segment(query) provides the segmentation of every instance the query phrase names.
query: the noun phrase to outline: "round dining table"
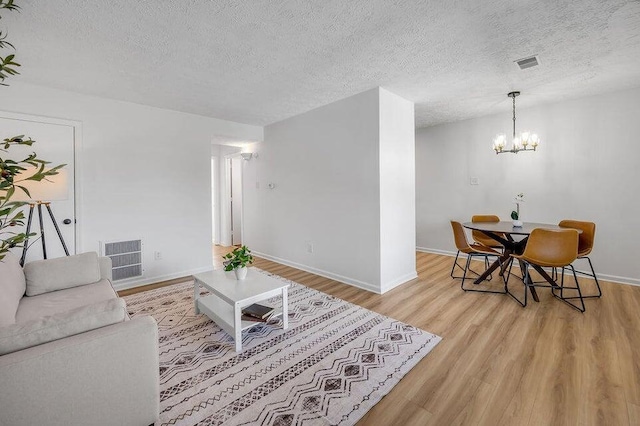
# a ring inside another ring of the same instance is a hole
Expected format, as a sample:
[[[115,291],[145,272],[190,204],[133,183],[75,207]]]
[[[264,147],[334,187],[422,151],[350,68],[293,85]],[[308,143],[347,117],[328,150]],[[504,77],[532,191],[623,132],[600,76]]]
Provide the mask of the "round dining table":
[[[500,275],[502,276],[513,260],[510,254],[522,254],[526,245],[529,236],[534,229],[539,228],[558,230],[566,229],[555,224],[524,222],[522,226],[517,227],[510,221],[501,221],[499,222],[467,222],[462,225],[467,229],[479,231],[501,244],[504,248],[502,255],[482,274],[474,281],[474,284],[479,284],[490,276],[493,271],[500,267]],[[534,266],[534,269],[547,281],[553,286],[558,286],[552,278],[540,267]],[[530,285],[529,288],[533,298],[536,302],[540,301],[534,286]],[[525,270],[526,266],[523,261],[519,261],[520,265],[521,271]],[[582,230],[577,230],[580,234]]]

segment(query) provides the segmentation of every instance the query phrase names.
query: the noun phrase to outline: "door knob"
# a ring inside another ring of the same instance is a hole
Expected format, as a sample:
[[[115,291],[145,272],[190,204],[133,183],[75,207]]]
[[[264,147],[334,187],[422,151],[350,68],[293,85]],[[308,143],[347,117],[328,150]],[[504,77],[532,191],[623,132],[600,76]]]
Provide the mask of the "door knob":
[[[72,220],[67,218],[68,219],[64,219],[63,221],[63,224],[68,225],[72,223]]]

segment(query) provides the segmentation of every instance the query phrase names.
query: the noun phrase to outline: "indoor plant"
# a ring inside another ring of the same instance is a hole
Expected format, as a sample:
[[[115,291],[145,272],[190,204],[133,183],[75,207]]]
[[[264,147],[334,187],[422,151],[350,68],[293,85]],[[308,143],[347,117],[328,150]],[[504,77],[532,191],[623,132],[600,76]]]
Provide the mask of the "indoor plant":
[[[35,141],[28,137],[21,135],[5,139],[0,145],[0,262],[4,258],[9,250],[14,247],[21,247],[27,236],[26,232],[16,232],[17,227],[23,226],[24,214],[20,208],[28,202],[16,201],[11,201],[17,189],[29,194],[28,190],[19,183],[27,180],[40,181],[57,174],[62,165],[51,168],[45,169],[46,161],[39,159],[35,152],[20,160],[16,160],[4,157],[11,147],[18,145],[31,146]],[[18,73],[16,67],[21,66],[14,61],[15,54],[11,54],[0,58],[0,86],[6,86],[5,79]],[[18,6],[14,4],[14,0],[0,0],[0,11],[9,10],[17,10]],[[0,49],[13,48],[12,44],[6,41],[6,35],[0,31]],[[32,233],[28,236],[36,235]]]
[[[522,193],[518,193],[515,198],[516,210],[512,211],[511,213],[511,217],[513,220],[513,226],[516,227],[522,227],[523,223],[520,219],[520,203],[524,203],[524,194]]]
[[[236,279],[241,280],[245,280],[247,273],[247,265],[252,264],[253,262],[253,257],[250,250],[244,245],[233,250],[233,251],[221,257],[226,260],[223,263],[225,271],[235,271]]]

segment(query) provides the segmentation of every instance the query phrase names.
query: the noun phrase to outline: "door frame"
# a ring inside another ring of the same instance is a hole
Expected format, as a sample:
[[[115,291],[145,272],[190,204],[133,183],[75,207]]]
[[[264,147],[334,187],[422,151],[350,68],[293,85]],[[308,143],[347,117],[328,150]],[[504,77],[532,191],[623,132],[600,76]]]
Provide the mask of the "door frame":
[[[28,122],[32,122],[44,124],[59,125],[67,126],[73,128],[73,150],[74,172],[73,176],[74,190],[74,215],[75,253],[82,253],[83,249],[81,243],[81,227],[77,225],[82,222],[82,183],[78,176],[82,176],[81,172],[82,166],[79,160],[83,145],[82,140],[82,122],[78,121],[51,117],[20,113],[0,110],[0,118],[4,118]]]

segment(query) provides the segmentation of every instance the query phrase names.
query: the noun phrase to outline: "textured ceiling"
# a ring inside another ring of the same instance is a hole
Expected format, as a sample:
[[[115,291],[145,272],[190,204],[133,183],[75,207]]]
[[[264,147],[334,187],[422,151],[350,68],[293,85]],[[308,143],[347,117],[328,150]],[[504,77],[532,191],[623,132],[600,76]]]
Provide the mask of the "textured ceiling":
[[[640,1],[596,0],[569,1],[543,0],[392,1],[388,0],[313,1],[115,0],[107,1],[61,0],[52,1],[18,0],[22,13],[5,13],[0,26],[9,31],[9,40],[17,47],[17,60],[23,64],[20,81],[258,125],[272,123],[380,85],[416,103],[416,127],[474,117],[511,108],[505,93],[515,89],[522,91],[518,106],[527,106],[640,85]],[[537,53],[542,65],[522,72],[512,61]]]

